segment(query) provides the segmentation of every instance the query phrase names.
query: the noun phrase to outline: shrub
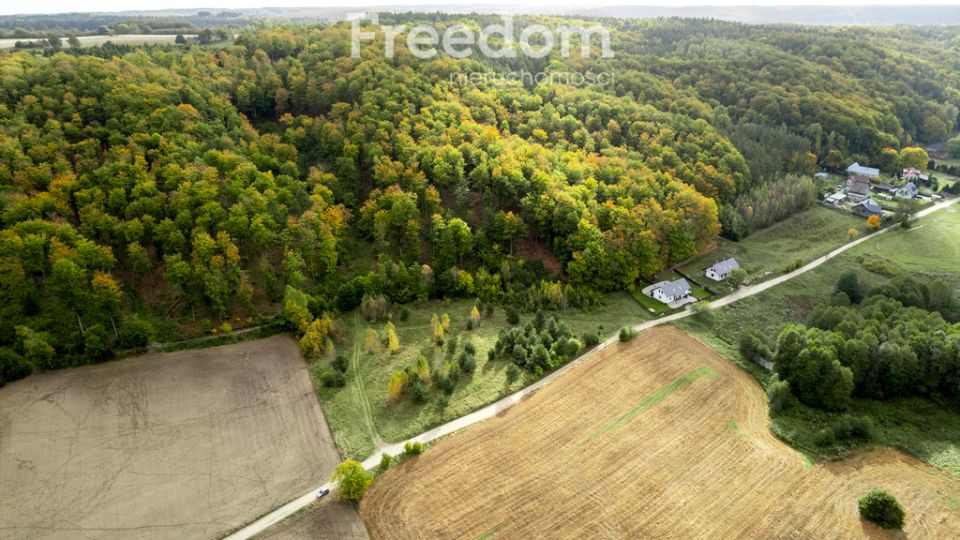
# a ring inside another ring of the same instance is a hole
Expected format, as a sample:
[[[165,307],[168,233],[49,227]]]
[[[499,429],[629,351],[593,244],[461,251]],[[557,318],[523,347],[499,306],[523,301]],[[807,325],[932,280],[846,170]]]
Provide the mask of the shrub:
[[[390,455],[385,452],[382,455],[381,460],[378,466],[378,469],[380,473],[384,472],[389,468],[392,463],[392,459]]]
[[[511,362],[506,368],[505,373],[508,384],[512,384],[519,378],[520,374],[520,370],[517,365]]]
[[[10,349],[4,348],[0,348],[0,387],[7,382],[10,382],[24,378],[30,375],[32,371],[30,364],[22,357]]]
[[[475,371],[476,367],[476,361],[474,357],[469,355],[463,355],[461,356],[459,364],[462,371],[466,374],[471,374]]]
[[[146,347],[154,339],[154,331],[152,325],[148,322],[136,316],[123,322],[119,332],[120,336],[120,343],[122,347],[141,349]]]
[[[417,455],[421,454],[423,449],[422,444],[418,441],[407,441],[404,445],[404,454],[411,456]]]
[[[326,370],[321,375],[321,380],[325,387],[343,387],[346,383],[346,377],[342,371],[332,370]]]
[[[466,330],[468,331],[472,331],[474,328],[474,324],[472,320],[468,320],[466,323]]]
[[[489,349],[487,355],[487,362],[491,362],[495,361],[496,357],[496,350],[494,349]]]
[[[789,273],[799,269],[804,265],[801,259],[795,259],[784,268],[784,273]]]
[[[332,364],[333,369],[341,373],[345,373],[348,367],[348,362],[346,357],[342,354],[338,354],[335,358]]]
[[[904,523],[905,511],[895,497],[881,490],[872,490],[865,496],[858,501],[858,507],[861,518],[876,524],[882,528],[891,529],[901,529]]]
[[[831,428],[835,434],[838,440],[856,440],[869,441],[874,438],[873,426],[871,421],[866,418],[854,416],[843,416],[831,423]]]
[[[421,378],[417,377],[413,381],[411,385],[411,391],[413,399],[416,403],[425,403],[429,397],[429,390],[427,387],[425,382]]]
[[[399,311],[398,317],[401,322],[407,321],[409,317],[409,309],[406,307],[401,307]]]
[[[520,316],[518,310],[514,307],[510,306],[512,307],[508,307],[506,312],[507,322],[512,325],[517,325],[520,321]]]
[[[632,328],[628,327],[621,327],[619,334],[619,338],[620,342],[626,342],[631,340],[636,334]]]
[[[494,306],[491,304],[487,304],[485,307],[485,316],[489,318],[489,317],[493,316],[494,312]]]
[[[863,290],[856,272],[851,271],[846,273],[836,282],[835,291],[845,293],[851,302],[858,305],[862,300],[864,296]]]
[[[795,403],[795,399],[790,390],[789,381],[779,379],[775,374],[770,383],[768,390],[768,399],[770,416],[774,416],[782,411],[792,407]]]
[[[474,344],[472,342],[468,341],[464,344],[464,352],[471,356],[475,356],[476,352],[476,348]]]
[[[814,435],[813,442],[820,447],[825,447],[833,445],[836,440],[835,433],[829,426],[820,430]]]
[[[582,335],[584,347],[591,348],[599,344],[599,339],[596,333],[587,332]]]
[[[382,295],[374,296],[368,295],[364,295],[361,301],[360,310],[363,316],[370,322],[380,321],[385,319],[389,310],[389,301]]]

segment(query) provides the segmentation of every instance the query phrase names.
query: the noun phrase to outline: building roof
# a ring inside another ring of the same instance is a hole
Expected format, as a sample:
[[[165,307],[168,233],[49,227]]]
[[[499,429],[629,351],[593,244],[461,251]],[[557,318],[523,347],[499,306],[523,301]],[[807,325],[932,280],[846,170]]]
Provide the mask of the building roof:
[[[910,182],[905,185],[898,189],[897,188],[897,193],[910,194],[916,194],[918,190],[916,185],[912,182]]]
[[[681,278],[675,281],[665,282],[660,288],[664,296],[675,297],[690,293],[690,286],[685,278]]]
[[[891,184],[887,183],[881,183],[874,186],[874,189],[880,191],[887,191],[887,192],[896,190],[896,187]]]
[[[854,193],[866,195],[870,193],[870,181],[868,177],[860,175],[852,175],[850,178],[850,184],[849,191]]]
[[[922,172],[921,171],[917,169],[912,167],[907,167],[909,168],[904,168],[902,172],[903,175],[918,175]]]
[[[867,211],[871,213],[878,214],[882,213],[882,207],[875,202],[871,199],[867,199],[854,206],[861,206]]]
[[[710,267],[715,273],[720,274],[726,274],[735,269],[741,268],[737,261],[733,258],[729,258],[715,263],[714,265]]]
[[[855,162],[846,169],[847,172],[853,174],[860,174],[872,177],[879,176],[880,172],[879,169],[861,166],[858,162]]]

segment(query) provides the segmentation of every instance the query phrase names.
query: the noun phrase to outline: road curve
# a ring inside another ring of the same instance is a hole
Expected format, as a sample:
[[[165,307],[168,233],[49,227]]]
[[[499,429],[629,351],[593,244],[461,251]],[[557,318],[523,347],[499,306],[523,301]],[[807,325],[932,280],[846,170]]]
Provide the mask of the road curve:
[[[599,345],[532,384],[489,405],[413,437],[408,441],[430,442],[474,424],[494,417],[561,376],[574,366],[589,359],[595,354],[617,343],[620,337],[614,334]],[[712,310],[760,293],[810,271],[848,250],[889,231],[899,225],[891,225],[872,234],[859,238],[833,250],[796,270],[752,286],[746,286],[707,305]],[[313,501],[318,490],[325,487],[335,489],[337,483],[327,483],[265,515],[228,536],[226,540],[247,540],[309,505]],[[368,470],[378,466],[383,452],[394,456],[403,452],[404,442],[381,446],[374,454],[363,461],[363,466]],[[635,325],[633,329],[638,332],[690,316],[695,313],[689,308],[679,312]],[[915,217],[920,218],[948,207],[957,200],[951,199],[932,206],[917,213]]]

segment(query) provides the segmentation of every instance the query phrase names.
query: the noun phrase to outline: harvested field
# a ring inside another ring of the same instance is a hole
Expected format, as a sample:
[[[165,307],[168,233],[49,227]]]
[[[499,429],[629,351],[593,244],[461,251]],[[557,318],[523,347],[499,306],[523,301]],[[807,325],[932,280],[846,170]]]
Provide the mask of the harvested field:
[[[276,337],[207,349],[158,354],[33,376],[0,389],[0,538],[212,538],[232,530],[328,479],[339,459],[295,342],[287,336]]]
[[[369,536],[363,523],[360,519],[357,511],[350,503],[334,498],[328,498],[320,502],[315,503],[304,511],[268,529],[260,535],[256,536],[257,540],[367,540]]]
[[[528,538],[532,537],[623,538],[807,538],[885,537],[888,533],[860,521],[856,501],[871,488],[885,489],[897,496],[907,509],[906,534],[912,538],[948,538],[960,531],[960,479],[892,450],[860,454],[844,460],[812,466],[770,433],[764,392],[751,377],[702,343],[673,328],[660,328],[642,333],[631,342],[607,349],[497,418],[441,441],[422,455],[386,472],[374,484],[361,503],[361,514],[372,538]]]

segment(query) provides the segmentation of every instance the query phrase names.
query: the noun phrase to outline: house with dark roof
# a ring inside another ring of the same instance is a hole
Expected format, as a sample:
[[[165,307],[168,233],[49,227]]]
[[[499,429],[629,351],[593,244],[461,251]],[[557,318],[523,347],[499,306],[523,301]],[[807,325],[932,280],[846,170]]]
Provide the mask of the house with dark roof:
[[[878,216],[882,216],[883,208],[871,199],[867,199],[853,206],[851,210],[854,215],[865,217],[869,217],[874,215]]]
[[[851,175],[860,175],[865,176],[869,178],[874,178],[879,177],[880,173],[879,169],[861,166],[858,162],[855,162],[846,169],[846,172]]]
[[[861,175],[852,175],[847,182],[847,198],[852,202],[857,203],[869,198],[871,193],[870,180],[868,177]]]
[[[741,268],[739,264],[734,258],[730,258],[718,262],[711,266],[705,269],[705,275],[710,278],[716,281],[723,281],[733,270]]]
[[[873,190],[879,192],[883,192],[890,193],[896,191],[897,187],[892,184],[886,183],[880,183],[873,186]]]
[[[652,297],[663,303],[669,304],[681,299],[689,296],[691,292],[690,285],[684,277],[674,281],[665,281],[660,283],[651,291]]]

